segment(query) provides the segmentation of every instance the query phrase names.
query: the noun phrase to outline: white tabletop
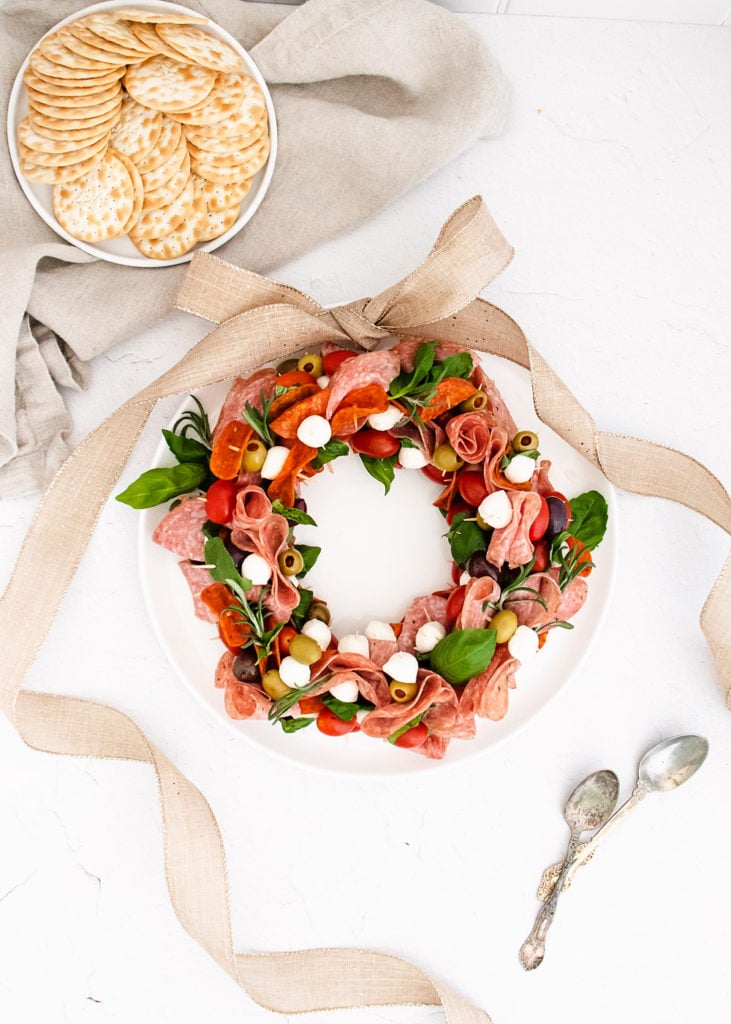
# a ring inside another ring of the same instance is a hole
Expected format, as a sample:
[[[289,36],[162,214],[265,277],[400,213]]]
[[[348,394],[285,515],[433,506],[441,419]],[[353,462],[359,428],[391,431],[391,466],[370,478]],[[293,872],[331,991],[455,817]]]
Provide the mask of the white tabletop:
[[[253,748],[203,712],[166,663],[143,611],[136,565],[136,516],[114,501],[107,507],[70,595],[28,685],[96,698],[130,713],[153,741],[206,793],[218,817],[227,848],[237,949],[269,950],[338,944],[380,948],[408,957],[486,1008],[497,1024],[629,1020],[652,1024],[721,1024],[729,1019],[728,923],[731,919],[729,714],[696,618],[727,552],[727,537],[694,514],[662,501],[619,494],[620,548],[616,591],[588,658],[561,696],[517,735],[469,765],[389,783],[297,771]],[[487,296],[513,316],[602,427],[666,443],[699,458],[728,485],[731,306],[728,283],[731,84],[728,31],[714,28],[474,15],[466,17],[491,46],[515,86],[514,122],[502,138],[480,144],[361,228],[280,269],[277,276],[328,303],[377,292],[421,262],[446,214],[475,192],[482,193],[518,255]],[[181,930],[171,910],[164,882],[157,798],[151,773],[139,766],[55,758],[30,751],[0,722],[0,1016],[16,1024],[236,1021],[266,1018]],[[540,971],[524,975],[516,953],[538,907],[533,890],[541,869],[561,853],[568,835],[560,810],[573,785],[592,769],[612,766],[628,796],[640,754],[660,738],[695,731],[710,739],[709,761],[686,788],[651,799],[610,839],[564,900]],[[69,397],[78,439],[115,406],[175,361],[205,329],[198,320],[179,315],[97,359],[89,392]],[[6,578],[36,503],[31,499],[0,505],[0,573]],[[126,471],[128,481],[144,469],[174,402],[159,406]],[[334,1021],[437,1021],[435,1010],[335,1013]]]

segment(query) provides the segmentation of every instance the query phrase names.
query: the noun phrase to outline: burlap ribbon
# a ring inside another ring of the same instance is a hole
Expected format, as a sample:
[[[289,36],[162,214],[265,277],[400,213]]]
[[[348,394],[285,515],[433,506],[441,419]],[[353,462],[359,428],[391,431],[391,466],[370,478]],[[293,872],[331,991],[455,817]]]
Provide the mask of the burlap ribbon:
[[[0,646],[4,660],[0,689],[2,708],[26,743],[44,752],[143,761],[155,768],[160,793],[167,879],[171,902],[183,927],[255,1001],[272,1010],[287,1013],[370,1005],[440,1004],[451,1024],[485,1024],[488,1015],[404,960],[378,952],[341,949],[238,955],[233,949],[224,851],[216,819],[202,794],[149,741],[130,718],[112,708],[79,699],[21,690],[22,683],[76,570],[101,509],[157,399],[238,375],[326,340],[348,340],[369,349],[388,335],[405,333],[449,339],[508,358],[530,370],[537,415],[622,488],[642,494],[662,496],[692,507],[731,534],[731,500],[719,481],[698,462],[678,452],[629,437],[603,433],[506,314],[474,296],[507,265],[513,254],[478,196],[467,202],[449,218],[426,262],[404,280],[377,297],[326,310],[300,292],[205,255],[195,256],[178,299],[179,306],[220,324],[169,371],[140,392],[92,432],[63,465],[41,503],[0,604]],[[727,695],[731,692],[731,587],[727,563],[704,606],[701,621]]]

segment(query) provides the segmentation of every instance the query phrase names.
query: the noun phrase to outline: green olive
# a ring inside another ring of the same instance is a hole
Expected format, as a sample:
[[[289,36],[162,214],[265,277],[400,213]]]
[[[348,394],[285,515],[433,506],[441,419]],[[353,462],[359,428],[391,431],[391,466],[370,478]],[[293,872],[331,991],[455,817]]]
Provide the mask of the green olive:
[[[295,548],[288,548],[278,556],[278,562],[281,572],[286,576],[295,576],[303,570],[304,566],[304,560],[302,554]]]
[[[443,472],[448,472],[455,471],[464,464],[450,444],[442,444],[436,448],[433,457],[433,462],[436,467]]]
[[[518,626],[518,621],[517,616],[512,610],[503,609],[495,614],[489,624],[489,628],[496,630],[497,634],[497,643],[507,643],[515,632]]]
[[[316,378],[321,376],[323,371],[323,361],[321,356],[317,354],[308,354],[301,357],[297,364],[297,368],[301,371],[309,373]]]
[[[322,651],[318,643],[312,638],[303,634],[299,634],[292,638],[289,647],[289,654],[299,662],[306,665],[311,665],[318,661],[322,654]]]
[[[245,446],[242,464],[244,470],[248,472],[258,472],[262,467],[266,458],[267,450],[263,443],[257,439],[251,439]]]
[[[492,528],[488,525],[477,510],[476,515],[476,522],[480,529],[487,531]]]
[[[400,703],[405,703],[412,699],[416,695],[418,688],[418,683],[402,683],[394,680],[390,683],[389,688],[391,696],[394,700]]]
[[[291,688],[286,685],[282,680],[278,670],[272,669],[265,672],[262,678],[262,687],[265,693],[275,701],[291,691]]]
[[[486,393],[478,390],[469,398],[459,404],[460,411],[465,412],[471,412],[480,411],[486,408],[488,404],[488,397]]]
[[[308,611],[307,616],[307,620],[317,619],[329,625],[331,620],[331,616],[327,605],[323,602],[317,601],[313,601]]]
[[[539,438],[535,433],[528,431],[521,431],[515,435],[512,441],[513,450],[518,453],[537,450],[539,446]]]
[[[298,360],[295,358],[290,358],[277,365],[277,374],[282,375],[297,370],[298,366]]]

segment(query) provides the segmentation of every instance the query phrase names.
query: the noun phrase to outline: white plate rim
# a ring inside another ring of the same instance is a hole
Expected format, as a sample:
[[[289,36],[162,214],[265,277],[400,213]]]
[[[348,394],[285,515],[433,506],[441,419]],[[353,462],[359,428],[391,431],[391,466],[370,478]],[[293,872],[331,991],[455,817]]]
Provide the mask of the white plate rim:
[[[264,95],[269,119],[270,153],[265,165],[257,174],[256,193],[231,227],[223,234],[215,239],[199,244],[182,256],[169,260],[155,260],[143,255],[127,256],[107,251],[99,246],[76,239],[57,222],[51,209],[42,203],[30,183],[25,178],[20,169],[15,131],[19,122],[19,106],[25,94],[23,78],[31,54],[41,41],[61,27],[92,13],[132,6],[165,12],[198,13],[182,5],[151,0],[136,4],[127,0],[107,0],[76,12],[53,25],[34,45],[23,61],[16,75],[10,94],[6,121],[8,146],[14,173],[24,194],[36,213],[55,233],[75,247],[94,257],[119,265],[141,268],[160,268],[189,262],[196,252],[213,252],[241,231],[256,213],[268,190],[274,171],[278,149],[278,130],[272,97],[261,73],[250,55],[233,36],[207,16],[207,27],[211,27],[219,37],[228,42],[243,58],[247,66],[247,72],[257,81]]]
[[[443,772],[474,763],[476,758],[490,755],[541,717],[541,713],[559,697],[565,695],[571,682],[575,680],[588,656],[607,614],[617,575],[619,531],[616,491],[610,481],[588,460],[542,423],[541,430],[550,432],[594,478],[592,487],[601,491],[609,505],[609,524],[601,549],[601,558],[590,580],[588,605],[593,593],[593,626],[580,647],[571,653],[577,655],[562,681],[546,694],[534,710],[521,718],[510,719],[511,709],[499,723],[477,719],[478,730],[499,727],[491,742],[481,746],[476,739],[468,741],[453,741],[460,753],[458,758],[450,759],[434,760],[392,747],[387,751],[394,767],[363,770],[312,762],[298,757],[296,743],[279,750],[264,741],[264,735],[255,730],[268,727],[264,721],[240,721],[229,718],[225,711],[222,695],[214,689],[211,674],[209,691],[220,695],[219,707],[212,707],[190,678],[184,663],[165,634],[151,584],[149,559],[152,552],[164,550],[151,542],[152,529],[167,509],[160,506],[142,511],[138,525],[138,560],[143,600],[155,635],[168,661],[189,692],[207,713],[211,714],[239,739],[243,739],[292,768],[314,771],[331,777],[359,779],[386,780],[418,778],[431,771]],[[213,393],[222,395],[232,382],[229,378],[194,391],[206,408],[205,398]],[[175,463],[162,439],[156,448],[150,467]],[[503,357],[477,353],[524,376],[530,394],[529,372]],[[511,691],[511,706],[518,697],[523,677],[534,665],[522,666],[517,676],[518,690]],[[189,397],[182,402],[166,426],[170,428],[181,412],[194,406]],[[374,740],[349,734],[337,741],[342,744],[359,739],[374,744]],[[217,415],[221,397],[207,407]],[[191,601],[182,575],[178,573],[182,590]],[[317,736],[322,743],[335,742],[324,736]],[[500,390],[504,390],[498,375],[493,372]],[[287,737],[289,741],[303,734],[297,733]],[[177,560],[177,556],[167,552],[171,559]],[[541,665],[539,653],[535,664]]]

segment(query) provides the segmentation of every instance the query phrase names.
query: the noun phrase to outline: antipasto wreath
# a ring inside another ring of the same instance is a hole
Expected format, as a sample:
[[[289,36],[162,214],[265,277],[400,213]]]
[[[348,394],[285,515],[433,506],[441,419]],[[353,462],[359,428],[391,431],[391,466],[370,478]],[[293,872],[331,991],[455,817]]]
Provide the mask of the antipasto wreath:
[[[356,731],[441,759],[451,739],[474,737],[476,716],[497,720],[505,715],[517,668],[545,644],[552,628],[567,627],[586,599],[591,558],[607,527],[607,503],[595,490],[568,499],[550,486],[550,462],[540,458],[538,435],[517,428],[497,388],[469,352],[451,343],[405,337],[389,350],[358,354],[334,345],[233,382],[212,432],[204,408],[184,414],[164,438],[179,464],[146,471],[117,498],[138,509],[174,500],[152,539],[183,559],[179,564],[191,588],[196,616],[216,624],[225,649],[217,666],[215,684],[223,690],[227,713],[235,719],[267,719],[291,733],[315,723],[321,732],[334,737]],[[361,634],[334,637],[327,602],[301,582],[313,565],[321,548],[295,543],[297,525],[315,525],[300,494],[302,483],[351,450],[359,455],[366,470],[388,490],[398,468],[420,470],[441,487],[434,504],[444,513],[453,561],[453,588],[414,598],[398,623],[370,622]]]

